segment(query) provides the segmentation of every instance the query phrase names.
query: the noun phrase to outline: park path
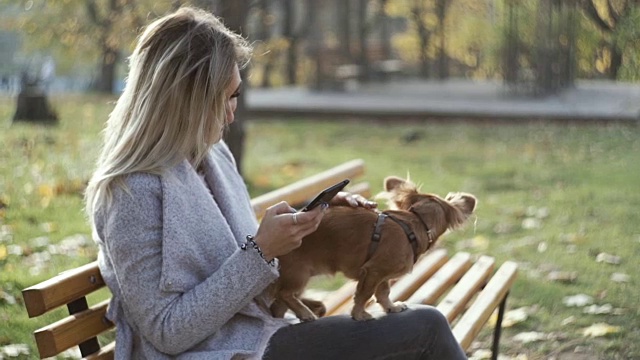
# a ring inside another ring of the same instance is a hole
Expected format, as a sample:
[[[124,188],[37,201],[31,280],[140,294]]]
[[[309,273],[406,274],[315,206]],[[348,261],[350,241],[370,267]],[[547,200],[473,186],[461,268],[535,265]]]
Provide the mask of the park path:
[[[529,98],[508,95],[503,83],[490,81],[476,82],[467,80],[423,81],[406,79],[382,83],[367,84],[348,91],[313,91],[305,88],[287,87],[268,89],[253,88],[248,92],[247,106],[255,116],[317,115],[428,118],[471,118],[486,119],[497,118],[519,120],[541,119],[548,120],[602,120],[640,122],[640,84],[605,81],[578,81],[575,86],[552,96]]]

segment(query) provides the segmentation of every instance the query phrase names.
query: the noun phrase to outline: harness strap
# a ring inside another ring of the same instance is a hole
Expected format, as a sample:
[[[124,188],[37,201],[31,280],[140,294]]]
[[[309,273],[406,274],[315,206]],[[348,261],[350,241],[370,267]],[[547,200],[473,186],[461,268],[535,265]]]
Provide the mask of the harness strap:
[[[412,208],[410,208],[409,212],[411,212],[419,219],[426,231],[427,232],[428,240],[427,250],[429,249],[435,240],[433,237],[433,233],[432,232],[426,223],[420,215]]]
[[[376,223],[374,227],[374,231],[371,239],[371,243],[368,250],[367,256],[365,262],[369,260],[375,252],[379,244],[380,239],[381,235],[382,226],[385,220],[389,216],[383,213],[379,213]]]
[[[393,216],[383,213],[379,213],[375,225],[367,255],[365,262],[370,259],[377,249],[381,236],[382,226],[387,217],[401,226],[411,245],[414,255],[414,264],[418,258],[418,247],[417,238],[414,232],[407,224]],[[429,235],[429,246],[431,245],[432,241],[431,233],[422,219],[418,216],[424,225]]]
[[[399,225],[401,226],[407,237],[412,246],[413,251],[414,255],[414,263],[417,261],[418,257],[418,249],[417,238],[414,232],[413,231],[407,224],[391,215],[387,215],[388,217]]]

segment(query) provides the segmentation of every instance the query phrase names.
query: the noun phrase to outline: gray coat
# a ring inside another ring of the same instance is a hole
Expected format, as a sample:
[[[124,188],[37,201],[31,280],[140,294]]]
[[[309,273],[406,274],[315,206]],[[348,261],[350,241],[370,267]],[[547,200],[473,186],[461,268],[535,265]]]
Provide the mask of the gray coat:
[[[232,156],[223,142],[213,147],[205,162],[205,178],[211,190],[207,189],[192,166],[186,160],[162,175],[136,173],[125,178],[127,189],[115,188],[113,202],[109,208],[94,215],[94,237],[99,245],[99,265],[106,283],[113,294],[107,316],[117,325],[116,344],[116,359],[230,359],[261,358],[271,334],[286,323],[271,316],[266,309],[271,300],[264,289],[278,277],[277,269],[268,265],[253,249],[241,250],[239,246],[248,234],[255,234],[257,225],[245,184],[236,169]]]

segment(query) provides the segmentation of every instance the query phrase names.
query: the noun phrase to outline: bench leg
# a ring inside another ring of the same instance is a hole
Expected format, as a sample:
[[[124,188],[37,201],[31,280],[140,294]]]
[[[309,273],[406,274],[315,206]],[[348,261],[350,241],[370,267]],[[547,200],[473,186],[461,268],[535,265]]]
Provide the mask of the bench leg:
[[[83,357],[85,357],[100,350],[100,346],[97,338],[93,338],[89,339],[82,343],[78,345],[81,353]],[[86,297],[82,297],[66,305],[68,309],[70,315],[89,309]]]
[[[509,293],[507,292],[499,307],[497,321],[494,330],[494,336],[492,350],[492,360],[497,360],[499,353],[499,343],[501,335],[502,327],[502,323],[506,306],[506,303]]]

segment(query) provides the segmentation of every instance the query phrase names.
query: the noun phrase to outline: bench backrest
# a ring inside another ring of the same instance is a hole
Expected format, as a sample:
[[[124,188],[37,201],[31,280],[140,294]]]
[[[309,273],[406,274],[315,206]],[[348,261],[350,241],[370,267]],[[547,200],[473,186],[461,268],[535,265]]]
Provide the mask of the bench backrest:
[[[101,348],[97,337],[115,327],[105,316],[108,299],[90,307],[86,297],[105,286],[96,261],[81,267],[64,272],[50,279],[22,291],[25,304],[29,317],[37,317],[64,305],[68,308],[69,316],[39,329],[34,332],[35,339],[41,358],[52,357],[74,346],[79,346],[82,356],[88,359],[113,359],[114,342]],[[252,200],[252,205],[258,218],[262,217],[267,208],[281,201],[286,201],[292,205],[300,205],[309,200],[323,189],[346,178],[353,179],[363,176],[365,169],[363,160],[352,160],[320,173],[257,197]],[[370,197],[369,185],[365,182],[349,186],[349,191]]]

